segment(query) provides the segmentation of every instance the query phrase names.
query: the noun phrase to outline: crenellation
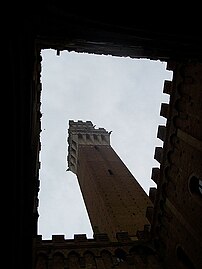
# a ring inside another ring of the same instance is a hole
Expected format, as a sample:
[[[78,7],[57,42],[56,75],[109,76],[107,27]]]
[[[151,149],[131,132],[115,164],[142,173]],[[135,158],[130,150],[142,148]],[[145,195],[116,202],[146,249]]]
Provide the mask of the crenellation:
[[[169,104],[165,103],[162,103],[161,105],[160,116],[165,117],[163,118],[168,118],[169,112]]]
[[[108,233],[97,233],[99,234],[94,234],[94,237],[97,242],[109,242],[110,240],[108,235],[106,234]]]
[[[160,168],[158,167],[153,167],[152,170],[151,179],[158,185],[160,181]]]
[[[162,139],[160,140],[164,141],[166,137],[166,126],[162,125],[159,125],[158,128],[157,134],[157,138]]]
[[[74,241],[77,242],[85,242],[89,239],[87,239],[87,235],[85,234],[74,234]]]
[[[157,147],[155,148],[154,159],[157,160],[160,164],[162,162],[163,154],[163,148],[161,147]]]
[[[60,268],[61,265],[66,268],[71,268],[71,266],[76,266],[76,268],[90,268],[93,264],[99,266],[94,268],[114,268],[112,267],[122,268],[122,266],[126,266],[126,268],[133,266],[139,266],[136,268],[145,268],[141,266],[144,265],[145,267],[145,261],[151,265],[150,269],[161,269],[161,263],[153,256],[154,250],[152,244],[147,244],[145,240],[145,236],[147,232],[146,228],[143,232],[142,237],[140,235],[140,240],[132,240],[128,237],[126,232],[121,233],[117,234],[118,242],[112,242],[108,240],[100,240],[96,242],[94,239],[89,239],[82,241],[76,241],[73,239],[66,240],[63,244],[54,243],[50,240],[45,240],[37,243],[36,247],[37,251],[35,255],[36,269],[37,269],[46,264],[51,268],[55,266],[56,268]],[[154,268],[152,265],[153,263],[155,266]],[[81,237],[85,237],[83,234]]]
[[[131,237],[129,236],[128,232],[117,232],[116,235],[117,240],[120,242],[126,242],[131,241]]]
[[[42,235],[40,235],[40,234],[35,237],[36,244],[43,245],[43,244],[47,245],[48,244],[53,246],[58,244],[59,243],[63,243],[64,247],[66,244],[66,246],[74,244],[77,245],[78,243],[80,244],[84,243],[83,244],[89,243],[87,244],[93,244],[97,242],[106,242],[109,244],[117,244],[117,242],[130,242],[134,241],[134,237],[129,235],[128,232],[124,231],[125,232],[117,232],[116,235],[117,241],[111,241],[107,233],[94,233],[92,238],[88,238],[86,234],[74,234],[73,240],[72,238],[65,238],[67,237],[63,234],[53,234],[51,238],[52,239],[43,239]],[[146,226],[148,227],[148,223]]]
[[[167,60],[166,69],[166,70],[173,71],[174,71],[174,70],[176,67],[176,62],[171,60],[169,60],[168,62]]]
[[[157,188],[153,187],[150,187],[149,192],[149,197],[153,204],[155,203],[156,196],[157,192]]]
[[[63,234],[59,235],[61,234],[57,235],[54,235],[53,233],[52,238],[52,242],[55,243],[60,243],[65,241],[65,236]]]
[[[169,94],[170,95],[172,91],[172,85],[173,87],[172,81],[165,80],[164,82],[163,93]]]

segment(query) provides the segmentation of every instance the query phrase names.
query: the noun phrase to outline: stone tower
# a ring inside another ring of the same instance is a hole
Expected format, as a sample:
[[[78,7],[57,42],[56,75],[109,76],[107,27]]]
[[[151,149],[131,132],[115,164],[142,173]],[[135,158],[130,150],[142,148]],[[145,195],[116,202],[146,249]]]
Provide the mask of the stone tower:
[[[144,230],[145,225],[149,225],[146,215],[146,208],[151,205],[150,199],[112,147],[110,144],[110,133],[103,128],[96,129],[93,125],[91,121],[77,121],[69,120],[68,141],[69,145],[68,152],[68,169],[77,175],[78,180],[83,197],[92,227],[94,234],[99,233],[106,233],[112,242],[116,240],[116,233],[121,232],[128,232],[129,236],[135,238],[137,231]]]

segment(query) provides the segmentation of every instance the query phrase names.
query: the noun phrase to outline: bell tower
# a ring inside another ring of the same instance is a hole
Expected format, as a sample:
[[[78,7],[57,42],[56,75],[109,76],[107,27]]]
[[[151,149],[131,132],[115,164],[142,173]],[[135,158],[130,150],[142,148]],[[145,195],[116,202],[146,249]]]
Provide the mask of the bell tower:
[[[138,230],[144,230],[144,226],[149,223],[146,217],[146,208],[152,204],[148,196],[120,158],[110,144],[110,133],[103,128],[95,128],[91,121],[76,121],[70,120],[68,134],[68,169],[76,174],[92,227],[94,234],[99,233],[107,233],[111,241],[116,241],[116,233],[126,231],[131,237],[135,237]]]

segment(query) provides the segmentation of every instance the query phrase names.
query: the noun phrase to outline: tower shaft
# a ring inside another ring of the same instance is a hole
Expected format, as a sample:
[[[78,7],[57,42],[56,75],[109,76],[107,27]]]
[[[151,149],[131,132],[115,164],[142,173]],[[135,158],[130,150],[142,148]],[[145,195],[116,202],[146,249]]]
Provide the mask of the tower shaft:
[[[146,209],[151,203],[148,196],[122,161],[110,144],[110,133],[103,128],[95,129],[91,122],[84,123],[79,121],[77,123],[70,121],[69,136],[69,152],[68,159],[69,169],[77,175],[79,184],[94,233],[107,233],[111,240],[115,240],[117,232],[126,231],[131,236],[135,236],[137,231],[144,229],[144,225],[149,223],[146,217]]]

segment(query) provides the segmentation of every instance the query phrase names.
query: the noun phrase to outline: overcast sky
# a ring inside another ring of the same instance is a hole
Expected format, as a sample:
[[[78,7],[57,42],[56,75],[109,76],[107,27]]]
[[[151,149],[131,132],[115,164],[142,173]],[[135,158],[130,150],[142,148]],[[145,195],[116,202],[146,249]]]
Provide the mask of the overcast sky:
[[[157,137],[157,131],[158,125],[166,125],[166,120],[160,114],[160,104],[169,102],[169,96],[163,93],[164,80],[172,80],[172,72],[166,69],[166,63],[158,61],[153,61],[146,59],[136,59],[79,53],[64,51],[58,57],[55,50],[42,50],[42,71],[41,75],[42,89],[41,107],[42,121],[40,163],[41,161],[40,176],[39,209],[38,232],[45,239],[51,239],[52,234],[64,234],[65,238],[73,238],[75,234],[86,234],[88,238],[92,238],[93,234],[76,176],[70,171],[65,171],[68,167],[67,161],[68,147],[67,141],[69,120],[91,121],[98,128],[104,128],[112,133],[110,137],[111,145],[148,195],[149,188],[156,185],[151,179],[151,172],[153,167],[159,167],[159,163],[154,158],[155,147],[164,145]]]

